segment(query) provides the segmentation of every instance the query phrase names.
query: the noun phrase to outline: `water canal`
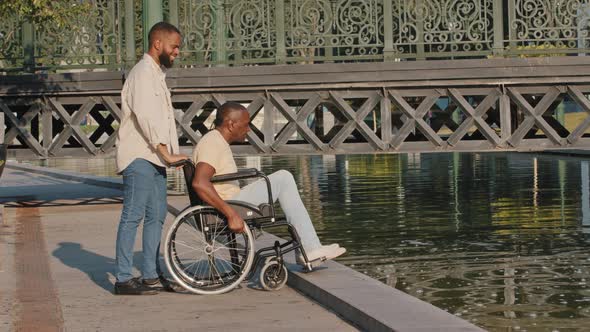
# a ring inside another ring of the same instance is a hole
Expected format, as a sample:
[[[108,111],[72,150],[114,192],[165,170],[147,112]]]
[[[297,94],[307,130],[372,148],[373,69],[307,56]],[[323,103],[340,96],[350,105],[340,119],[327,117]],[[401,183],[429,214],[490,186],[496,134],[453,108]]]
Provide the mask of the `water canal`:
[[[348,254],[338,261],[491,331],[584,331],[590,326],[590,190],[590,163],[589,159],[550,155],[506,153],[455,154],[241,157],[237,167],[258,167],[268,173],[280,169],[287,169],[293,172],[300,186],[301,193],[323,242],[338,242],[348,248]],[[114,160],[96,160],[56,159],[44,163],[48,166],[100,175],[114,176]],[[174,170],[169,175],[169,189],[183,191],[182,176]]]

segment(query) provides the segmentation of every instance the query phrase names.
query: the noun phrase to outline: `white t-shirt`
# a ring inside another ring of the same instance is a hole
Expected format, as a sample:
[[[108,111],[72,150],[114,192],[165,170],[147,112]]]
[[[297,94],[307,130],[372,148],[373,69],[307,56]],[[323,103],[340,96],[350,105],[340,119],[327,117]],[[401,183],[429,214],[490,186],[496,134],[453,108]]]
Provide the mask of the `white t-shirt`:
[[[220,175],[237,172],[237,169],[230,146],[218,130],[211,130],[201,138],[193,152],[193,160],[195,165],[201,162],[207,163],[215,169],[214,175]],[[215,183],[214,187],[221,198],[226,200],[236,195],[240,192],[239,182],[237,180],[224,182]]]

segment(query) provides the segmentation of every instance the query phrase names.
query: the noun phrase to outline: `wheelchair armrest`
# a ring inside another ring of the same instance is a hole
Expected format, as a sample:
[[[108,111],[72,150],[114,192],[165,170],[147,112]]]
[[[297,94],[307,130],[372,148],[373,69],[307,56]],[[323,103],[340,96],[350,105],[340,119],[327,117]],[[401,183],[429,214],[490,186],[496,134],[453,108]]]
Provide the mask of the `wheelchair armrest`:
[[[232,173],[214,176],[210,179],[212,183],[218,182],[222,182],[236,180],[251,178],[258,177],[260,176],[260,172],[255,168],[250,168],[246,169],[242,169],[235,173]]]

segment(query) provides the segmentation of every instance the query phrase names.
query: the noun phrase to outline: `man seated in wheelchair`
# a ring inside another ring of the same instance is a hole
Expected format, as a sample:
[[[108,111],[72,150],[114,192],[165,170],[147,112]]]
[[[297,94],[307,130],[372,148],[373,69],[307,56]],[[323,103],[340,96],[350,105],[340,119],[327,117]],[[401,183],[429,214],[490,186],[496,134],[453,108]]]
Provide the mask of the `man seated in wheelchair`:
[[[219,107],[214,124],[215,128],[202,137],[198,143],[193,153],[193,160],[196,166],[193,188],[204,202],[218,210],[226,216],[229,228],[234,232],[240,233],[244,230],[245,224],[243,218],[224,200],[234,200],[247,202],[257,206],[263,203],[268,203],[268,195],[266,183],[261,179],[240,189],[238,180],[213,184],[210,179],[214,176],[238,172],[229,143],[244,141],[249,131],[250,118],[247,109],[239,103],[227,102]],[[280,170],[268,176],[274,201],[278,200],[287,220],[296,230],[309,262],[324,259],[328,260],[342,255],[346,250],[337,244],[324,245],[320,243],[309,215],[301,200],[296,184],[291,173],[285,170]],[[298,263],[304,265],[304,259],[299,252],[296,256]]]

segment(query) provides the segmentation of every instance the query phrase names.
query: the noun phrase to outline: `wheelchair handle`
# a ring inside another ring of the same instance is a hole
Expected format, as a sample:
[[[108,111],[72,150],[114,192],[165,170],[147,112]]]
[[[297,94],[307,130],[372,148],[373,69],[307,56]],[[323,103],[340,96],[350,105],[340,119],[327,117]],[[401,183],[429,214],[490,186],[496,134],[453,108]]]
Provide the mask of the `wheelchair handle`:
[[[188,165],[193,163],[191,159],[183,159],[169,164],[170,167],[176,167]]]

